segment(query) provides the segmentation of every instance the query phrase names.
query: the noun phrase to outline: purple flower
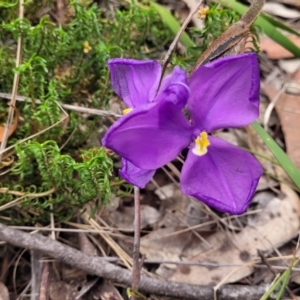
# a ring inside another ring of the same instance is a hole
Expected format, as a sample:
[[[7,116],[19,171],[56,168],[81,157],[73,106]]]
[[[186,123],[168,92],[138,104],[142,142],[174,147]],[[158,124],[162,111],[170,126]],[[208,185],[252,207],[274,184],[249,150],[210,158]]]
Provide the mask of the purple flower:
[[[130,59],[113,59],[108,62],[111,75],[112,86],[114,90],[123,100],[129,108],[127,111],[131,114],[137,111],[134,109],[139,108],[146,111],[154,105],[152,104],[162,101],[170,101],[180,109],[186,105],[189,95],[189,89],[187,85],[187,78],[185,72],[178,67],[175,67],[172,73],[164,78],[157,94],[159,82],[161,75],[161,65],[156,61],[141,61]],[[123,158],[122,161],[122,168],[119,172],[121,177],[132,184],[142,188],[151,180],[157,168],[140,168],[136,166],[131,162]],[[115,123],[114,127],[118,126],[118,124],[124,122],[123,118],[128,119],[128,116],[125,116]]]
[[[187,108],[190,115],[191,123],[187,120],[181,110],[181,106],[177,106],[171,101],[161,101],[136,108],[135,110],[119,120],[109,129],[103,140],[103,145],[113,150],[125,159],[140,168],[149,170],[159,168],[175,158],[185,148],[189,146],[189,151],[181,172],[180,182],[183,193],[192,196],[221,211],[236,214],[242,214],[249,205],[262,172],[262,168],[258,161],[249,153],[241,149],[211,135],[213,131],[224,128],[245,126],[257,118],[259,110],[259,70],[256,54],[250,53],[218,59],[198,68],[191,77],[189,82],[190,92]]]

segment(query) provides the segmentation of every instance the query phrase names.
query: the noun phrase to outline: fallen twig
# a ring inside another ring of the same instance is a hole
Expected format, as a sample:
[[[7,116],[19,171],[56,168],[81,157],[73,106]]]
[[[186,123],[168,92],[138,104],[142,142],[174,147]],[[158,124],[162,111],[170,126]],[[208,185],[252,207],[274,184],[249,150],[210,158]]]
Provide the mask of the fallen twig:
[[[8,227],[0,223],[0,239],[11,244],[21,247],[42,252],[71,266],[76,267],[88,273],[102,277],[127,286],[131,286],[131,272],[127,270],[104,261],[100,257],[90,256],[83,253],[75,249],[56,241],[38,234],[30,234],[14,229]],[[208,286],[194,285],[167,281],[150,278],[145,276],[141,276],[139,287],[140,292],[167,296],[180,299],[203,300],[211,300],[213,297],[213,286]],[[218,292],[218,300],[230,299],[232,300],[236,299],[251,300],[259,299],[266,291],[266,287],[262,286],[222,286]]]

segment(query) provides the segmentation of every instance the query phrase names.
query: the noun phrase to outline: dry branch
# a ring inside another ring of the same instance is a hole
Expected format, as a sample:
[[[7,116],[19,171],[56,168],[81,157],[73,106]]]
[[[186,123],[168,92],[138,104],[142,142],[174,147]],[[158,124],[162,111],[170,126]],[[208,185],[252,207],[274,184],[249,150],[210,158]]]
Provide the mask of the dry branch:
[[[75,249],[56,241],[38,234],[30,234],[14,229],[8,227],[0,223],[0,239],[10,244],[32,250],[39,251],[44,254],[52,257],[69,265],[85,271],[89,274],[97,275],[106,279],[112,280],[114,282],[128,286],[131,286],[131,272],[118,266],[112,264],[105,261],[99,257],[87,255]],[[208,286],[192,285],[188,284],[172,282],[150,278],[142,275],[139,286],[139,290],[143,293],[147,293],[167,296],[180,299],[196,299],[209,300],[213,299],[213,286]],[[223,286],[219,291],[219,300],[231,299],[232,300],[236,299],[251,300],[259,299],[264,293],[266,288],[262,286]]]

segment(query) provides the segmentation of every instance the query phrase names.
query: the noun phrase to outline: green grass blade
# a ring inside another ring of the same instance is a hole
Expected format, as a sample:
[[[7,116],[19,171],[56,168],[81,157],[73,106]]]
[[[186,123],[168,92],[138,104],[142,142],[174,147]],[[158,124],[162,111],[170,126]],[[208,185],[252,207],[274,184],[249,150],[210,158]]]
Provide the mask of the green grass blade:
[[[256,20],[255,24],[261,27],[264,33],[270,37],[273,40],[282,46],[293,54],[297,57],[300,57],[300,48],[297,46],[289,39],[283,34],[279,31],[268,21],[262,17],[260,17]]]
[[[282,22],[277,19],[270,16],[264,13],[261,13],[261,17],[265,19],[270,23],[274,25],[274,26],[283,30],[290,33],[300,37],[300,32],[297,31],[286,25]]]
[[[261,300],[268,300],[269,298],[276,288],[278,288],[281,282],[281,285],[276,297],[276,300],[281,300],[283,296],[285,290],[288,284],[291,273],[291,271],[292,267],[296,266],[299,261],[298,259],[294,261],[291,266],[280,275],[260,299]]]
[[[9,1],[0,1],[0,7],[9,8],[17,5],[18,3],[18,1],[17,1],[14,3],[9,3]]]
[[[279,291],[277,295],[276,300],[281,300],[288,283],[290,277],[291,269],[289,269],[285,271],[282,276],[283,277],[283,281]]]
[[[279,163],[299,189],[300,189],[300,172],[293,162],[290,159],[286,154],[278,145],[267,132],[263,129],[259,123],[255,121],[252,125],[262,139],[266,145],[270,150],[278,161]]]
[[[170,11],[163,6],[151,1],[150,4],[159,14],[161,17],[164,24],[173,32],[174,36],[177,34],[180,29],[181,26],[174,16],[172,15]],[[195,44],[186,32],[183,32],[180,38],[180,40],[185,46],[190,48],[195,47]]]
[[[278,31],[274,25],[270,23],[267,19],[262,16],[259,16],[255,22],[256,25],[260,26],[263,32],[267,35],[273,40],[285,48],[292,53],[297,57],[300,57],[300,48],[298,47],[284,35],[279,31]],[[248,7],[239,3],[235,0],[224,0],[222,3],[227,6],[231,7],[240,14],[244,14],[248,9]]]
[[[271,295],[281,282],[283,280],[283,276],[281,274],[276,280],[265,293],[260,299],[261,300],[268,300]]]

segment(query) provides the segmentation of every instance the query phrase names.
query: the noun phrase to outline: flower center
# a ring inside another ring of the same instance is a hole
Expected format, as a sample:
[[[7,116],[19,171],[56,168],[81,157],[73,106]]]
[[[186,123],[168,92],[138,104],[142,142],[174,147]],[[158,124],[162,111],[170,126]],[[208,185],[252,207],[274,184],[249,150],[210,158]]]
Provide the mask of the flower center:
[[[208,136],[207,132],[201,132],[199,136],[196,138],[195,142],[195,146],[192,150],[192,152],[196,155],[201,156],[207,153],[207,148],[210,144],[209,139],[208,141]]]
[[[123,110],[123,115],[125,115],[132,111],[134,109],[131,108],[127,108]]]

